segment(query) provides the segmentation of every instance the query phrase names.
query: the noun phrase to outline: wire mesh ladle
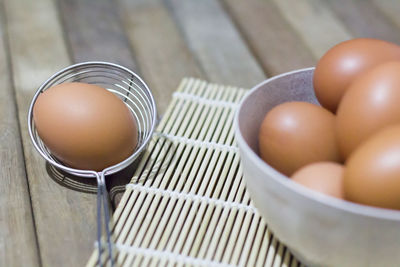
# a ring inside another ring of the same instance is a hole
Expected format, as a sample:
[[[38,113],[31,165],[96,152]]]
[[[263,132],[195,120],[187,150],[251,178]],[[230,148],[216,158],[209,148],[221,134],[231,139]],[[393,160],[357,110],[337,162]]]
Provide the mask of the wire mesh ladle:
[[[106,187],[105,178],[106,176],[117,172],[131,165],[138,157],[148,144],[154,130],[156,122],[156,107],[154,98],[145,82],[138,75],[126,68],[113,63],[101,62],[85,62],[70,66],[56,73],[41,85],[33,97],[28,114],[28,127],[30,136],[34,146],[40,154],[49,163],[55,167],[73,175],[90,178],[96,178],[97,182],[97,241],[99,253],[98,263],[101,267],[101,261],[102,247],[101,243],[102,225],[102,207],[104,212],[105,227],[110,261],[113,266],[112,246],[109,225],[110,215],[108,205],[109,199]],[[125,103],[132,113],[136,121],[138,130],[138,142],[135,151],[125,160],[115,165],[109,167],[99,172],[92,170],[81,170],[65,166],[62,162],[52,155],[50,151],[42,141],[37,132],[33,118],[33,108],[40,94],[51,87],[66,82],[78,82],[94,84],[105,88],[119,97]]]

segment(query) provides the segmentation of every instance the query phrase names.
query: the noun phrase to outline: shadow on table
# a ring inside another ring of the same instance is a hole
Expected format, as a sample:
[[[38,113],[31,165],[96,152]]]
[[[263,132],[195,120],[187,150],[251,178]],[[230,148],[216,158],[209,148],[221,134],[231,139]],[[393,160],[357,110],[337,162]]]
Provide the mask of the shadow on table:
[[[136,170],[144,154],[143,152],[131,165],[117,173],[110,175],[106,177],[106,183],[111,202],[115,209],[125,191],[125,187],[129,182],[136,183],[143,183],[146,181],[152,180],[160,176],[164,178],[165,171],[169,168],[175,169],[177,161],[180,156],[176,154],[177,150],[177,145],[165,138],[160,138],[157,141],[147,160],[146,165],[140,175],[140,180],[136,179],[139,177],[133,177]],[[76,191],[95,194],[97,191],[97,183],[95,178],[86,178],[73,175],[55,167],[47,162],[46,165],[46,169],[51,179],[60,185]]]
[[[87,178],[73,175],[53,166],[52,164],[46,163],[46,169],[51,179],[60,185],[67,188],[80,192],[93,194],[97,193],[97,182],[95,178],[85,177]],[[109,193],[110,199],[113,205],[116,206],[119,202],[122,195],[125,190],[125,185],[129,183],[140,160],[141,155],[136,161],[126,168],[117,173],[110,175],[106,177],[106,181],[107,189]]]

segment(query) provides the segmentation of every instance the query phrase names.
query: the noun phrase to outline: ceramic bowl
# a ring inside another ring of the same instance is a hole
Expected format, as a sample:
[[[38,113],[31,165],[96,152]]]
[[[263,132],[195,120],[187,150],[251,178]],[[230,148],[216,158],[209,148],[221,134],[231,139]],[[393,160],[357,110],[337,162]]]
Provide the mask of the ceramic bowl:
[[[247,188],[253,203],[272,231],[291,251],[299,260],[310,266],[400,266],[400,211],[377,208],[361,205],[323,195],[297,184],[264,162],[258,155],[258,132],[262,121],[268,111],[278,104],[289,101],[305,101],[318,104],[313,89],[312,80],[314,68],[308,68],[286,73],[267,80],[253,88],[243,100],[236,115],[235,122],[235,134],[240,153],[243,170]]]

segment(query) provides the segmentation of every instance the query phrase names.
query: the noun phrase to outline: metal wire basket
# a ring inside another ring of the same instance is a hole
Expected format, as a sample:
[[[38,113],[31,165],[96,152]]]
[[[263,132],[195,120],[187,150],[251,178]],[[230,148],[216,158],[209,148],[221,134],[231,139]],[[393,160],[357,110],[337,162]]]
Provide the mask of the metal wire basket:
[[[70,66],[56,73],[41,85],[33,97],[28,114],[28,127],[30,136],[34,146],[44,159],[53,166],[71,174],[84,177],[97,179],[97,223],[98,225],[97,238],[99,250],[99,264],[101,264],[101,239],[102,227],[101,210],[103,206],[109,254],[112,264],[112,249],[109,225],[108,195],[105,184],[105,176],[115,173],[127,167],[134,162],[145,148],[149,141],[155,128],[157,111],[154,99],[148,87],[142,79],[133,72],[126,68],[113,63],[101,62],[85,62]],[[92,170],[83,170],[71,168],[66,166],[53,155],[40,138],[37,132],[33,118],[33,108],[39,95],[51,87],[65,82],[78,82],[94,84],[105,88],[119,97],[127,106],[131,111],[136,121],[138,130],[138,142],[133,154],[123,161],[107,168],[99,172]]]

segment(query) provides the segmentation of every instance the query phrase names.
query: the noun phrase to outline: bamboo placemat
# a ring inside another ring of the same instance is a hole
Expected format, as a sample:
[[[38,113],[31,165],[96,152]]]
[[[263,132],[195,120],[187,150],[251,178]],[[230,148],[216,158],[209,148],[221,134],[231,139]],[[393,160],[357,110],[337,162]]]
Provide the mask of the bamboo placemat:
[[[238,150],[235,143],[233,121],[236,109],[247,90],[213,84],[187,77],[180,84],[143,157],[114,214],[112,230],[114,241],[115,262],[120,266],[282,266],[297,266],[301,265],[279,241],[272,234],[254,207],[246,191],[239,160]],[[96,248],[86,266],[96,266],[98,257]],[[103,255],[104,263],[108,260],[107,255]]]

